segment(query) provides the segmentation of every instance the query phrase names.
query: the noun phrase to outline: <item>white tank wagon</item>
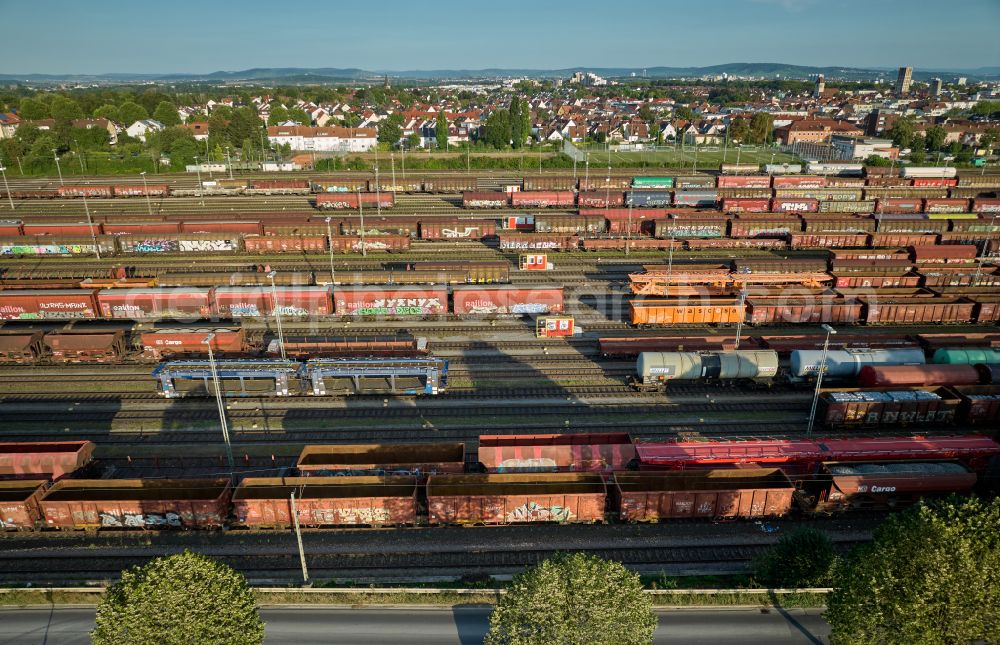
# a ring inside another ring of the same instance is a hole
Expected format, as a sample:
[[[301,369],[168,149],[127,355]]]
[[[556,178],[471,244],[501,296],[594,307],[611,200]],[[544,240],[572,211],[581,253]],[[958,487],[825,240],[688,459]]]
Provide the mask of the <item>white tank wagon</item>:
[[[663,389],[669,381],[718,381],[747,380],[764,383],[769,382],[779,373],[779,358],[777,352],[769,350],[735,350],[731,351],[696,352],[640,352],[637,362],[637,374],[634,384],[638,389]]]

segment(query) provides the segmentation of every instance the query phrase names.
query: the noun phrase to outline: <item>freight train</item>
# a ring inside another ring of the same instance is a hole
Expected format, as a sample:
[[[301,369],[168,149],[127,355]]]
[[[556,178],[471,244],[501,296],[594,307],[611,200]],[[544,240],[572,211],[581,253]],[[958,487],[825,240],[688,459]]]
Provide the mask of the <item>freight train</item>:
[[[297,523],[310,527],[541,523],[655,522],[679,519],[753,519],[797,514],[830,514],[858,509],[893,508],[927,497],[972,491],[1000,446],[983,435],[765,441],[635,442],[626,434],[578,435],[480,436],[478,465],[466,466],[463,444],[305,446],[297,462],[298,477],[244,477],[234,488],[230,479],[89,479],[84,469],[94,451],[92,442],[0,444],[0,473],[19,478],[0,482],[4,492],[0,529],[16,531],[122,529],[288,528],[293,522],[287,498],[298,492]]]

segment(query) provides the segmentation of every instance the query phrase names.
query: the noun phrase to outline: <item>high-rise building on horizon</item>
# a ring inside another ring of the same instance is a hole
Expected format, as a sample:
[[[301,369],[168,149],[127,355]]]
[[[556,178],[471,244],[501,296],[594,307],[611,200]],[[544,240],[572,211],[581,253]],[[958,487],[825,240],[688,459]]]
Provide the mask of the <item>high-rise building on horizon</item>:
[[[943,82],[940,78],[935,78],[931,80],[931,96],[937,97],[941,95]]]
[[[909,91],[912,79],[912,67],[899,67],[898,74],[895,86],[895,94],[901,96],[907,94]]]
[[[817,76],[814,93],[815,98],[820,98],[823,94],[825,90],[825,78],[823,74]]]

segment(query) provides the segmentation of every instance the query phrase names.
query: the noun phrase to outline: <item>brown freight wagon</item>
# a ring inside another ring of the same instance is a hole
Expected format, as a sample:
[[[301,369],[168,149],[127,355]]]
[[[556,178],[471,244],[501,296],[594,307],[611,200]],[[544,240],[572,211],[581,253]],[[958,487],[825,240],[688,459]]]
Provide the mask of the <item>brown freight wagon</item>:
[[[978,254],[978,248],[973,245],[936,245],[934,246],[914,246],[910,248],[911,256],[916,264],[936,263],[946,264],[955,263],[969,263],[975,260]]]
[[[711,300],[702,300],[681,298],[671,299],[634,299],[629,302],[632,325],[671,325],[734,324],[744,319],[744,308],[740,306],[739,302],[730,298]]]
[[[860,509],[894,509],[906,504],[914,503],[927,496],[970,492],[977,480],[976,474],[961,464],[953,462],[826,462],[821,465],[820,475],[805,484],[804,491],[815,499],[815,512],[828,513]]]
[[[822,215],[803,218],[804,226],[804,232],[809,233],[867,233],[875,231],[876,221],[867,217],[849,217]]]
[[[293,525],[292,503],[291,496],[295,495],[294,505],[299,525],[310,527],[350,525],[379,526],[412,525],[417,523],[417,480],[413,477],[388,477],[363,476],[347,477],[245,478],[233,493],[233,508],[236,524],[252,528],[287,528]]]
[[[909,260],[909,253],[904,250],[891,250],[888,248],[875,248],[871,249],[859,249],[843,250],[839,249],[830,251],[830,256],[832,260],[893,260],[905,261]]]
[[[920,269],[923,287],[934,289],[946,288],[950,289],[967,287],[985,289],[1000,287],[1000,271],[989,267],[977,272],[976,268],[970,267],[960,271],[942,271],[938,269],[925,266]]]
[[[13,480],[9,481],[0,481],[0,531],[21,530],[33,530],[40,524],[42,517],[38,502],[47,484],[47,480]]]
[[[355,357],[414,357],[425,356],[428,352],[426,338],[386,336],[342,337],[318,336],[312,335],[307,337],[285,336],[283,345],[286,355],[291,358],[305,359],[314,358]],[[267,353],[273,357],[281,354],[276,339],[272,339],[267,348]]]
[[[465,469],[465,445],[460,443],[369,444],[308,445],[303,448],[296,465],[299,471],[308,475],[325,475],[333,473],[347,474],[424,476],[430,474],[453,473],[463,473]]]
[[[379,235],[362,237],[358,236],[335,236],[329,239],[332,251],[336,253],[361,253],[363,249],[366,252],[385,252],[404,251],[410,249],[411,238],[407,235]]]
[[[911,273],[876,275],[863,274],[846,273],[844,274],[834,275],[834,288],[914,288],[919,286],[923,278],[919,275]]]
[[[692,239],[684,240],[684,244],[688,250],[698,250],[710,248],[746,248],[769,249],[784,249],[788,247],[788,242],[784,239],[755,237],[753,238],[718,238]]]
[[[579,181],[579,191],[586,191],[597,192],[609,190],[613,191],[618,190],[624,191],[631,188],[632,176],[599,176],[595,171],[594,176],[581,178]]]
[[[903,424],[945,424],[954,422],[960,401],[954,393],[946,388],[937,388],[933,390],[913,390],[905,388],[894,388],[890,390],[859,390],[847,389],[823,391],[819,398],[820,417],[827,428],[858,426],[877,426]],[[921,396],[921,392],[930,392],[930,396]]]
[[[1000,294],[994,293],[988,293],[984,294],[972,294],[964,296],[975,304],[974,322],[981,324],[1000,323]],[[950,291],[945,295],[950,295]]]
[[[792,233],[796,233],[802,231],[802,222],[798,217],[790,216],[783,216],[764,218],[748,217],[742,215],[732,220],[730,226],[730,236],[734,238],[757,238],[757,237],[786,239]]]
[[[579,471],[607,471],[624,470],[635,458],[635,448],[627,433],[598,434],[480,435],[478,457],[480,463],[491,473]]]
[[[935,234],[917,233],[912,234],[900,233],[875,233],[870,236],[870,246],[874,248],[900,248],[914,246],[922,246],[933,245],[937,243],[939,237]]]
[[[750,468],[746,469],[719,469],[703,471],[615,473],[613,477],[612,500],[622,522],[654,522],[670,519],[695,518],[744,518],[779,517],[788,513],[791,509],[795,487],[782,470],[775,468]]]
[[[571,191],[576,189],[578,181],[574,176],[554,176],[540,175],[538,176],[525,176],[523,182],[523,191]]]
[[[445,239],[479,239],[496,235],[496,220],[482,219],[435,218],[431,220],[425,219],[420,220],[419,227],[420,239],[430,240]]]
[[[460,261],[427,261],[406,263],[406,269],[410,271],[457,271],[465,275],[465,282],[472,283],[503,283],[510,282],[510,265],[506,260],[492,261]]]
[[[995,428],[1000,422],[1000,385],[975,385],[973,386],[953,386],[948,388],[955,393],[960,401],[958,415],[963,423],[973,425],[985,425],[990,428]]]
[[[26,442],[0,443],[0,477],[11,477],[22,478],[27,477],[57,480],[78,470],[90,462],[96,446],[92,441],[66,441],[62,442]]]
[[[116,362],[124,358],[126,352],[123,330],[119,330],[111,332],[50,332],[44,336],[43,341],[48,350],[52,361],[68,363],[111,363]]]
[[[926,219],[923,215],[911,216],[900,215],[895,217],[879,216],[876,220],[878,233],[894,233],[913,234],[920,233],[936,235],[946,232],[948,228],[948,220],[934,219]]]
[[[499,249],[504,250],[574,250],[578,248],[580,240],[578,236],[551,234],[514,233],[499,235]]]
[[[868,234],[842,234],[820,233],[806,233],[802,234],[792,234],[790,237],[790,246],[792,249],[803,248],[854,248],[867,246],[868,240]]]
[[[845,324],[859,324],[862,313],[862,304],[856,301],[840,298],[785,297],[774,299],[760,299],[751,297],[747,299],[747,324],[759,325],[795,323],[805,323],[818,324],[822,323]]]
[[[177,356],[192,355],[202,356],[208,353],[208,335],[212,334],[211,346],[215,357],[233,356],[247,353],[250,349],[243,329],[201,329],[197,330],[158,331],[141,333],[140,342],[144,358],[157,361]]]
[[[590,208],[621,207],[625,205],[625,199],[623,190],[610,190],[604,191],[580,192],[578,195],[578,205],[581,209]]]
[[[39,503],[48,527],[63,529],[129,528],[145,529],[184,528],[221,528],[226,522],[229,512],[231,489],[229,479],[108,480],[103,479],[62,480],[46,491]]]
[[[877,295],[859,298],[865,304],[863,321],[867,324],[943,324],[968,323],[972,321],[974,316],[975,303],[961,298],[905,298],[889,296],[881,297]]]
[[[635,357],[644,352],[722,351],[735,349],[735,336],[665,337],[628,336],[630,337],[610,337],[598,339],[598,345],[601,355],[607,357]]]
[[[424,192],[433,193],[460,193],[468,191],[476,191],[478,187],[478,177],[473,175],[456,175],[448,173],[444,173],[431,176],[425,176],[423,180],[423,188]]]
[[[595,238],[583,239],[580,244],[583,251],[625,250],[626,246],[631,250],[658,250],[665,251],[671,248],[678,250],[682,248],[685,242],[681,240],[643,239],[630,239],[618,237],[620,238]]]
[[[733,270],[738,273],[821,273],[827,270],[827,260],[820,258],[772,258],[739,258],[733,261]]]
[[[29,364],[35,363],[43,354],[42,331],[21,333],[0,333],[0,363]]]
[[[606,488],[602,475],[594,473],[524,473],[520,474],[446,475],[431,476],[427,484],[428,516],[430,524],[502,524],[536,522],[603,522],[605,517]]]
[[[276,253],[321,253],[327,251],[327,240],[325,235],[267,235],[263,236],[244,236],[244,245],[247,252],[259,254]]]

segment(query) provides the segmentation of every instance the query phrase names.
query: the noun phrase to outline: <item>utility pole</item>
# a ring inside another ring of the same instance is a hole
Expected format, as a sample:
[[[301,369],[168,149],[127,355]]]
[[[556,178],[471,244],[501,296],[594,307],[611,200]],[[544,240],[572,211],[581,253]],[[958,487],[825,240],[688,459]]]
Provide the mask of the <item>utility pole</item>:
[[[290,498],[290,508],[295,532],[296,536],[304,584],[308,584],[309,578],[305,556],[300,526],[295,498],[295,493],[293,489]]]
[[[280,306],[278,302],[275,283],[276,271],[273,270],[266,274],[270,281],[272,297],[272,306],[278,334],[279,349],[282,360],[287,360],[286,352],[281,321]]]
[[[827,363],[830,335],[838,333],[830,326],[825,324],[821,326],[826,332],[826,336],[824,342],[821,361],[818,369],[816,385],[813,398],[807,427],[806,436],[811,436],[812,431],[814,426],[815,416],[818,404],[818,399],[820,392],[824,375],[827,369]]]
[[[325,220],[327,227],[328,244],[330,268],[331,280],[331,287],[335,285],[336,280],[335,275],[334,261],[332,243],[332,237],[331,224],[332,218],[328,216]]]
[[[229,172],[229,179],[233,181],[233,174],[231,156],[230,151],[230,147],[226,146],[227,163]]]
[[[53,152],[59,178],[60,186],[64,185],[63,177],[61,171],[59,159],[56,149],[52,149]]]
[[[748,293],[746,285],[741,289],[739,302],[740,318],[738,319],[734,349],[738,350],[740,345],[745,316],[745,305]]]
[[[211,376],[213,381],[222,434],[225,446],[227,459],[229,468],[230,480],[233,479],[235,468],[233,454],[230,439],[228,425],[225,412],[225,407],[212,347],[212,343],[215,337],[215,333],[209,333],[204,341],[208,346],[208,352]]]
[[[201,178],[200,173],[200,165],[198,156],[195,156],[194,159],[196,163],[196,167],[198,186],[198,193],[200,200],[200,205],[204,207],[204,196]]]
[[[83,203],[85,207],[85,211],[90,234],[94,245],[95,255],[97,260],[101,260],[99,245],[95,234],[92,220],[86,196],[86,193],[89,187],[89,183],[84,186],[82,193],[83,197]]]
[[[12,196],[7,179],[5,171],[6,171],[6,167],[0,165],[0,174],[2,174],[5,188],[8,198],[10,205],[12,211],[15,210],[15,205],[13,201]]]
[[[360,188],[357,189],[360,223],[360,228],[361,246],[362,256],[366,258],[365,232],[363,206],[360,196]],[[378,199],[378,193],[377,195],[377,201]]]
[[[148,190],[148,186],[146,180],[146,170],[139,173],[142,178],[144,189],[144,191],[147,203],[148,214],[151,218],[152,214],[151,199]]]

